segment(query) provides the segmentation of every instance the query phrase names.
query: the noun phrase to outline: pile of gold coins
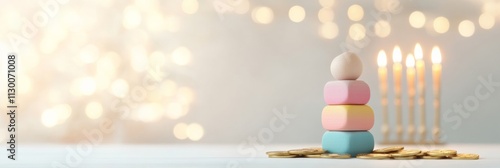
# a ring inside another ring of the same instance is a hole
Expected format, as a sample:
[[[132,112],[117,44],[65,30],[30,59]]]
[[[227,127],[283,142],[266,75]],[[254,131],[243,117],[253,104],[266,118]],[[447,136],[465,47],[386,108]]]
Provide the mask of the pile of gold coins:
[[[351,155],[347,154],[340,154],[326,153],[326,151],[321,148],[305,148],[301,149],[294,149],[286,151],[270,151],[265,153],[270,157],[268,158],[293,158],[297,157],[316,158],[327,158],[342,159],[346,159],[351,158]]]
[[[479,159],[479,155],[477,154],[458,153],[454,150],[445,149],[424,151],[416,149],[412,149],[408,150],[401,146],[393,146],[395,147],[390,147],[378,149],[373,150],[373,153],[359,154],[355,158],[364,159],[378,159],[376,160],[387,159],[404,160],[413,159],[445,159],[468,160],[475,160]],[[321,148],[311,147],[313,148],[294,149],[286,151],[272,151],[266,152],[269,158],[320,158],[343,159],[348,159],[352,156],[348,154],[340,154],[328,153]]]

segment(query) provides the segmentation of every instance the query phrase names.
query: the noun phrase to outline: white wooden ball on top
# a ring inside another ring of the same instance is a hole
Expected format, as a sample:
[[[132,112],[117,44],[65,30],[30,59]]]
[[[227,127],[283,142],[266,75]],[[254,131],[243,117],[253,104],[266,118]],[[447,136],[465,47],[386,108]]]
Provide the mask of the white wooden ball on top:
[[[359,78],[362,72],[363,68],[363,66],[361,60],[355,53],[351,52],[344,52],[336,57],[332,60],[330,69],[331,71],[332,76],[337,80],[355,80]]]

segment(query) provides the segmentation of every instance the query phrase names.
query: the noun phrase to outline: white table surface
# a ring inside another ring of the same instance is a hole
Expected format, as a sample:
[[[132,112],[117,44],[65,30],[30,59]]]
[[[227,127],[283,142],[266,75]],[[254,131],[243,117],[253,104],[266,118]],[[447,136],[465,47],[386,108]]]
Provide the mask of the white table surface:
[[[170,144],[160,145],[103,145],[93,146],[89,153],[81,153],[81,162],[76,165],[68,165],[66,160],[69,155],[68,149],[76,149],[76,144],[60,145],[21,145],[17,154],[18,157],[16,161],[8,160],[4,154],[0,160],[0,168],[20,167],[53,168],[58,167],[51,164],[58,162],[68,167],[163,167],[224,167],[299,167],[375,167],[386,168],[390,167],[403,168],[415,168],[419,167],[426,168],[430,167],[447,168],[465,168],[473,167],[477,168],[490,167],[500,168],[500,144],[450,144],[442,146],[413,146],[405,145],[407,149],[439,149],[446,148],[455,149],[460,153],[476,153],[480,155],[480,160],[374,160],[352,159],[330,159],[308,158],[267,158],[264,151],[275,150],[283,150],[295,148],[310,147],[319,146],[310,144],[298,145],[281,145],[271,144],[263,145],[261,149],[255,149],[257,153],[256,157],[251,157],[250,154],[240,153],[237,145]],[[382,145],[377,145],[376,148],[383,147]]]

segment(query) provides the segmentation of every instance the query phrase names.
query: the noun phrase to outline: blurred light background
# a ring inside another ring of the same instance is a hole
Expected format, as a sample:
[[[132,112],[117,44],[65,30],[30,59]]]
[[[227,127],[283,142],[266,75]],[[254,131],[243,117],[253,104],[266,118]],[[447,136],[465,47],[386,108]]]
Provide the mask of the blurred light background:
[[[273,133],[272,143],[319,143],[323,132],[320,121],[321,111],[325,105],[322,95],[323,84],[332,79],[329,69],[331,60],[346,49],[360,54],[364,64],[364,72],[360,79],[365,80],[372,87],[372,98],[369,103],[376,112],[376,125],[371,131],[377,140],[381,139],[380,127],[381,119],[377,72],[376,55],[382,49],[389,53],[396,44],[400,46],[404,56],[412,52],[416,43],[421,43],[426,61],[430,66],[430,51],[433,46],[439,46],[443,53],[443,74],[442,111],[453,110],[454,104],[461,104],[481,83],[478,79],[492,74],[493,81],[500,81],[499,56],[500,30],[496,24],[500,19],[500,0],[448,0],[438,1],[384,0],[364,1],[360,0],[278,1],[250,0],[175,0],[170,1],[150,0],[111,0],[67,1],[43,0],[38,3],[26,0],[16,1],[1,0],[0,13],[0,48],[3,55],[12,50],[19,54],[18,98],[20,102],[19,123],[19,137],[22,143],[75,143],[86,138],[82,131],[97,129],[102,120],[112,120],[116,131],[104,135],[104,143],[241,143],[256,135],[274,119],[276,110],[296,115],[282,131]],[[459,128],[452,128],[455,122],[443,122],[442,126],[448,142],[500,142],[497,128],[500,88],[494,88],[490,98],[479,101],[479,107],[466,118],[462,118]],[[0,140],[5,143],[6,129],[1,129]],[[1,116],[0,125],[7,125],[7,120]],[[430,114],[432,107],[430,103],[428,109]],[[430,80],[429,65],[427,71]]]

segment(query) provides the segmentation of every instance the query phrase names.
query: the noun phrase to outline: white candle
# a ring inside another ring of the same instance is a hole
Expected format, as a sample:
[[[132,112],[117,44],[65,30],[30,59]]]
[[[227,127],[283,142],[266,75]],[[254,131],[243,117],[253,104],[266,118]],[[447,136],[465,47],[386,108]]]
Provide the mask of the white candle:
[[[412,142],[414,141],[415,130],[414,117],[414,110],[415,90],[415,60],[412,54],[408,54],[406,58],[406,65],[407,69],[406,70],[407,77],[408,95],[409,116],[409,123],[408,121],[409,126],[408,127],[409,141]]]
[[[383,139],[384,142],[388,142],[389,138],[389,131],[388,118],[388,114],[387,87],[387,57],[385,51],[381,50],[382,51],[379,51],[377,60],[378,66],[379,85],[381,96],[383,119],[382,127]]]
[[[401,87],[402,65],[401,63],[402,59],[402,55],[400,47],[396,45],[393,51],[393,77],[394,81],[395,97],[394,101],[396,109],[396,125],[397,141],[401,143],[403,136],[403,132],[401,110],[402,110],[401,105]]]
[[[418,93],[419,99],[418,97],[418,102],[420,113],[420,124],[419,129],[420,137],[420,141],[423,142],[426,140],[426,133],[425,102],[425,64],[423,60],[423,52],[421,46],[417,43],[414,50],[414,53],[416,61],[417,81],[417,87]]]
[[[434,123],[433,136],[434,142],[439,142],[440,126],[440,110],[441,82],[441,75],[442,71],[441,60],[441,53],[439,48],[437,47],[433,47],[432,52],[432,61],[433,65],[432,66],[433,84],[434,102],[433,101],[434,107]]]

